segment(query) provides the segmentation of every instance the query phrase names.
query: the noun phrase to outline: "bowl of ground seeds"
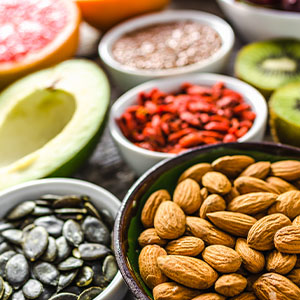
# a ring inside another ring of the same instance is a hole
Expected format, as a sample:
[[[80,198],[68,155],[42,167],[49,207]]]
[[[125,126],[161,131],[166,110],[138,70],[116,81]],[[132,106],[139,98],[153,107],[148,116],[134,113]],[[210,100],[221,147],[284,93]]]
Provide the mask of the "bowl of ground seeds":
[[[197,72],[221,72],[225,67],[234,43],[234,34],[230,26],[223,20],[216,16],[204,12],[189,10],[172,10],[164,12],[151,14],[129,20],[111,29],[102,39],[99,46],[99,55],[111,74],[113,79],[122,90],[126,90],[150,79]]]

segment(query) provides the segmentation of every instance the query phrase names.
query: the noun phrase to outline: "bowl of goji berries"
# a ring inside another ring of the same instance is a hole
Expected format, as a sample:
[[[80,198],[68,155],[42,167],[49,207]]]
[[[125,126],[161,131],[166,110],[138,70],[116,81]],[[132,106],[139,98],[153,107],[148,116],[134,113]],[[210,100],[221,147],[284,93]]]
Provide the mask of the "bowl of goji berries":
[[[158,162],[194,148],[217,143],[262,141],[265,132],[268,112],[265,99],[256,89],[244,82],[232,77],[217,74],[201,73],[153,80],[142,84],[130,90],[121,96],[113,105],[111,111],[109,125],[111,135],[121,154],[129,166],[139,175],[143,173]]]

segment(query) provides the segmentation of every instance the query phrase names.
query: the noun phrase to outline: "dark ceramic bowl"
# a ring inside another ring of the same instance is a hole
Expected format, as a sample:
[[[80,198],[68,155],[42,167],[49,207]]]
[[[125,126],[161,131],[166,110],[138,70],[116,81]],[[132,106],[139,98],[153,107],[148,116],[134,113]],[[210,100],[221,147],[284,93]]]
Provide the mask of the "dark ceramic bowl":
[[[165,160],[157,164],[144,174],[133,186],[127,193],[116,218],[114,233],[115,233],[114,244],[116,257],[122,276],[136,298],[142,300],[146,300],[153,299],[151,291],[143,282],[139,273],[138,266],[138,257],[140,248],[137,240],[140,233],[144,230],[140,221],[140,216],[143,205],[151,193],[159,189],[166,189],[172,194],[176,185],[179,175],[186,169],[195,163],[204,162],[211,162],[220,156],[242,154],[251,156],[258,161],[267,160],[272,162],[280,160],[293,159],[300,160],[300,148],[292,147],[280,144],[268,143],[237,143],[219,144],[200,148],[186,152],[171,159]]]

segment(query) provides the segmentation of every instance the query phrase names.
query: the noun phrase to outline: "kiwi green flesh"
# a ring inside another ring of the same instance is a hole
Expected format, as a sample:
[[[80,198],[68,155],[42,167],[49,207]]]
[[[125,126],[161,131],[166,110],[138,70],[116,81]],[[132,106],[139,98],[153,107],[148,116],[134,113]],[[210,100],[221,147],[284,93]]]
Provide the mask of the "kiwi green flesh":
[[[271,131],[273,136],[276,140],[280,142],[297,146],[300,146],[300,82],[292,83],[285,86],[276,91],[272,96],[269,103],[270,115],[270,121]]]
[[[300,41],[290,40],[272,40],[270,41],[253,43],[243,48],[238,55],[235,67],[236,75],[243,80],[263,91],[270,92],[285,84],[296,80],[300,80]]]

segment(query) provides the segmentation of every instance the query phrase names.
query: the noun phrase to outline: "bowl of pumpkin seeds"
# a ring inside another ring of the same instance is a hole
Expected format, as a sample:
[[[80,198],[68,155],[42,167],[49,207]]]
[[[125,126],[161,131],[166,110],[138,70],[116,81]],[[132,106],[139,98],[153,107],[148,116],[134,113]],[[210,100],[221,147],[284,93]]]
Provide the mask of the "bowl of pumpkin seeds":
[[[8,300],[34,299],[41,300],[98,300],[121,299],[125,296],[127,290],[117,266],[113,250],[112,235],[115,216],[120,205],[119,200],[109,192],[102,188],[93,184],[79,180],[73,179],[54,178],[31,181],[11,188],[0,193],[0,300]]]

